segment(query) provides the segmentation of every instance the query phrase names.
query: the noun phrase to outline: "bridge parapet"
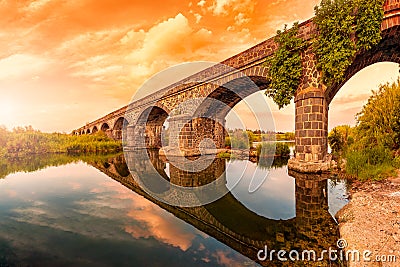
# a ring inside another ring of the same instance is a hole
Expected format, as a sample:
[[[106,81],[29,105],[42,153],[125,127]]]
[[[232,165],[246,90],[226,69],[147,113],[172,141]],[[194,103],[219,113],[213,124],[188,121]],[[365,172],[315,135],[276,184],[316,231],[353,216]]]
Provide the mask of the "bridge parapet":
[[[400,0],[386,0],[385,4],[384,5],[384,19],[381,28],[381,30],[385,30],[389,28],[393,27],[397,25],[400,25]]]

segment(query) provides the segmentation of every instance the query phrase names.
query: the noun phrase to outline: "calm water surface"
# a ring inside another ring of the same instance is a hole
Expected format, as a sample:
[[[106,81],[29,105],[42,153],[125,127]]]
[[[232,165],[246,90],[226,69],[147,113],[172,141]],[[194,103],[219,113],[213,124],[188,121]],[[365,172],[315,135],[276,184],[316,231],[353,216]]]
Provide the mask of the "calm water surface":
[[[179,209],[155,204],[141,194],[123,185],[115,179],[126,179],[127,173],[120,156],[117,165],[114,158],[104,158],[93,160],[75,158],[70,160],[54,160],[46,159],[50,166],[35,171],[30,161],[19,164],[26,165],[30,162],[29,168],[21,166],[21,170],[28,170],[32,172],[18,172],[6,175],[0,181],[0,266],[257,266],[254,252],[272,236],[271,245],[299,246],[307,232],[307,225],[314,222],[304,223],[304,216],[299,214],[307,212],[309,193],[305,192],[307,185],[289,175],[286,166],[269,169],[262,168],[255,163],[239,160],[223,162],[226,172],[227,186],[237,178],[237,170],[247,163],[247,168],[242,179],[229,195],[218,201],[204,207],[208,215],[203,218],[195,215],[198,209]],[[331,223],[332,217],[347,201],[345,183],[326,180],[318,185],[327,196],[325,202],[317,201],[316,216],[319,216],[318,226],[322,219]],[[258,191],[252,194],[248,194],[248,182],[253,174],[264,176],[269,172],[269,176]],[[285,240],[277,237],[281,233]],[[117,175],[107,175],[108,171]],[[41,163],[41,168],[47,163]],[[298,235],[292,232],[302,232]]]

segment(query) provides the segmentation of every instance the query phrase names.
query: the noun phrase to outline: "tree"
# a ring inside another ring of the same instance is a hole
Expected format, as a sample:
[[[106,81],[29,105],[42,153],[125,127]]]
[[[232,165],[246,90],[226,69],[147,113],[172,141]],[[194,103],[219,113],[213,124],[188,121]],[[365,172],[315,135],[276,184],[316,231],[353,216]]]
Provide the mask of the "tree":
[[[294,140],[295,138],[295,133],[291,132],[286,132],[284,135],[285,140]]]
[[[361,112],[357,114],[357,143],[363,147],[367,147],[382,146],[392,150],[399,149],[400,145],[399,136],[400,138],[400,119],[399,115],[400,107],[400,78],[394,83],[381,85],[378,91],[373,91],[373,95],[369,98],[367,103],[363,108]]]
[[[333,152],[339,153],[346,152],[349,146],[351,146],[354,142],[354,129],[352,128],[348,125],[342,125],[336,127],[332,129],[328,136],[328,142]]]
[[[343,150],[343,144],[344,144],[342,135],[337,128],[333,128],[333,129],[328,136],[328,141],[331,148],[333,152],[339,153],[340,152]]]

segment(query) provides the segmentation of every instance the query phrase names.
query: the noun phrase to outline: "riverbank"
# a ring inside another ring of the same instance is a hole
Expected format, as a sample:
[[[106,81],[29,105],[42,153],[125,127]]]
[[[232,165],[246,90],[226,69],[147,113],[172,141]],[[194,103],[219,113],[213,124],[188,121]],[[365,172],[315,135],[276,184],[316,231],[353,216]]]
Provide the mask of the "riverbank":
[[[356,250],[360,252],[360,261],[349,261],[349,266],[399,266],[400,259],[400,171],[397,177],[375,182],[370,181],[361,183],[356,181],[352,183],[350,191],[350,203],[336,214],[339,223],[340,235],[347,243],[347,251]],[[371,255],[364,260],[363,251],[370,251]]]
[[[30,127],[21,128],[17,128],[12,131],[8,131],[7,129],[0,127],[0,160],[5,159],[16,158],[33,155],[38,155],[65,153],[71,154],[82,153],[116,153],[122,151],[122,142],[111,138],[101,131],[91,135],[83,135],[79,136],[57,133],[43,133]]]
[[[248,159],[251,160],[262,158],[281,157],[285,158],[289,158],[292,152],[288,143],[292,143],[290,141],[288,142],[276,141],[278,142],[272,142],[268,143],[264,142],[255,143],[255,146],[245,149],[230,148],[218,149],[217,154],[218,158],[230,158],[246,160]]]

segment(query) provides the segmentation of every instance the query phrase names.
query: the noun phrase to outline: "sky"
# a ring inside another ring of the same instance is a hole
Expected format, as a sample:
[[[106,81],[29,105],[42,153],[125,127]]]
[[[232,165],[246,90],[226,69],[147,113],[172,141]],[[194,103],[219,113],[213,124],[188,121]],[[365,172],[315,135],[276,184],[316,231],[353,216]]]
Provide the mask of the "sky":
[[[143,83],[157,73],[169,67],[187,62],[204,61],[219,62],[273,36],[286,23],[290,25],[294,22],[307,20],[313,16],[313,7],[318,4],[318,0],[205,0],[188,1],[178,0],[148,1],[126,0],[43,0],[29,1],[0,0],[0,124],[10,129],[16,126],[31,125],[35,128],[47,132],[69,132],[79,127],[127,104]],[[336,124],[354,123],[354,114],[359,111],[373,89],[379,84],[397,78],[399,65],[384,63],[363,70],[342,89],[332,103],[330,113],[330,127]],[[284,131],[294,130],[294,108],[293,104],[281,110],[270,100],[266,100],[272,112],[277,130]],[[249,128],[258,128],[243,102],[235,107]],[[249,103],[257,104],[263,93],[258,93],[249,97]],[[236,126],[228,121],[228,126]]]

